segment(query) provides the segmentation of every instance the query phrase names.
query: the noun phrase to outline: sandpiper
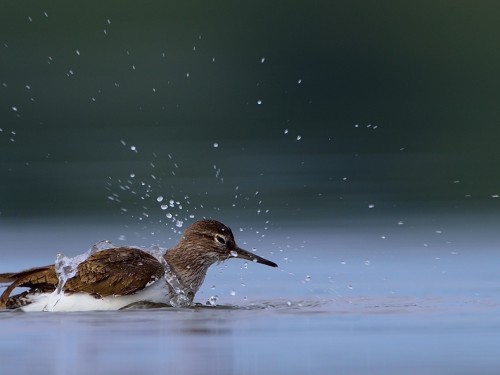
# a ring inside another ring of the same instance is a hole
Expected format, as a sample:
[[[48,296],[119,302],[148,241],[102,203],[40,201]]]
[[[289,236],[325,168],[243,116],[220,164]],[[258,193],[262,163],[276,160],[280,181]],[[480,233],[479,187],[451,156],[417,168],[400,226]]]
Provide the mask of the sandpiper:
[[[203,283],[207,270],[212,264],[236,257],[277,268],[277,264],[238,247],[230,228],[215,220],[201,220],[195,222],[186,229],[176,246],[166,251],[159,259],[147,252],[135,247],[116,247],[95,252],[77,266],[75,274],[64,283],[62,297],[50,306],[49,310],[59,311],[115,310],[138,303],[156,303],[180,306],[191,306],[196,293]],[[29,269],[21,272],[0,274],[0,283],[10,283],[0,297],[0,308],[19,309],[26,311],[45,311],[60,284],[55,264]],[[25,287],[30,289],[17,295],[10,296],[16,287]]]

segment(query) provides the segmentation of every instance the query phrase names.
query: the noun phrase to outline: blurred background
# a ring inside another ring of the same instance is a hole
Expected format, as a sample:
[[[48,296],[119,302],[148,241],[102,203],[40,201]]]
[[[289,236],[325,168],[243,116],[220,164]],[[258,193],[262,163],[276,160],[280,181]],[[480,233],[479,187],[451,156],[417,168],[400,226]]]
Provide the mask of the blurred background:
[[[204,216],[224,218],[231,217],[272,225],[285,221],[304,223],[372,219],[378,214],[404,211],[466,213],[476,210],[496,214],[500,200],[499,141],[500,34],[498,2],[361,2],[357,1],[195,2],[116,1],[75,3],[28,1],[11,1],[0,4],[0,220],[48,217],[104,218],[175,225]]]

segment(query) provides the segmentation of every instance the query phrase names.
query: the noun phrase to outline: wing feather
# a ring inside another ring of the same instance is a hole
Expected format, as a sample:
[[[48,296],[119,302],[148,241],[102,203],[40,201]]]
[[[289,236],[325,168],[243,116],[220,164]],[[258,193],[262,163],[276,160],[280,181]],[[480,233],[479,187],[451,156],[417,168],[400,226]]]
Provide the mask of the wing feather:
[[[131,247],[119,247],[100,251],[92,255],[78,266],[76,275],[67,281],[64,288],[64,292],[71,293],[83,292],[103,297],[113,295],[129,295],[141,290],[162,277],[164,273],[164,267],[154,256],[140,249]],[[10,273],[0,274],[0,282],[12,282],[0,297],[0,308],[5,307],[13,290],[18,287],[27,287],[33,290],[54,290],[59,282],[53,265],[33,268],[16,273]]]
[[[120,247],[101,251],[94,254],[79,265],[76,275],[66,283],[65,291],[70,292],[85,292],[102,296],[117,295],[125,295],[132,294],[144,288],[152,282],[162,277],[164,273],[164,267],[155,257],[137,248],[125,247]]]

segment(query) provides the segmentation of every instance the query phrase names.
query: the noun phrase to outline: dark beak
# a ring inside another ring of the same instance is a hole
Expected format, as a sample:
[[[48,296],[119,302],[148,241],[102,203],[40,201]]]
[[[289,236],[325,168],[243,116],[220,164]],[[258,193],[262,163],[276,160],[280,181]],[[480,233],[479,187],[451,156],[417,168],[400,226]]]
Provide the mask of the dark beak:
[[[266,259],[256,255],[246,250],[237,247],[234,251],[230,252],[232,256],[247,260],[258,263],[273,267],[277,267],[279,266],[275,263]]]

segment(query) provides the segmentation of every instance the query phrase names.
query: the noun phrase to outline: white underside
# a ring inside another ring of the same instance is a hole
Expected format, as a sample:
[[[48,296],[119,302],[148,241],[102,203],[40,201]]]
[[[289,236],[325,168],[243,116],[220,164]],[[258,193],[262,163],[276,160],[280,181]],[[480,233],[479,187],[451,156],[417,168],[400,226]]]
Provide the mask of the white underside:
[[[40,311],[59,311],[63,312],[76,311],[82,311],[117,310],[133,303],[138,302],[169,303],[170,300],[165,282],[162,279],[134,294],[123,296],[110,296],[101,298],[97,298],[86,293],[76,293],[69,295],[58,296],[53,293],[36,294],[29,297],[31,303],[21,308],[21,310],[29,312]]]

